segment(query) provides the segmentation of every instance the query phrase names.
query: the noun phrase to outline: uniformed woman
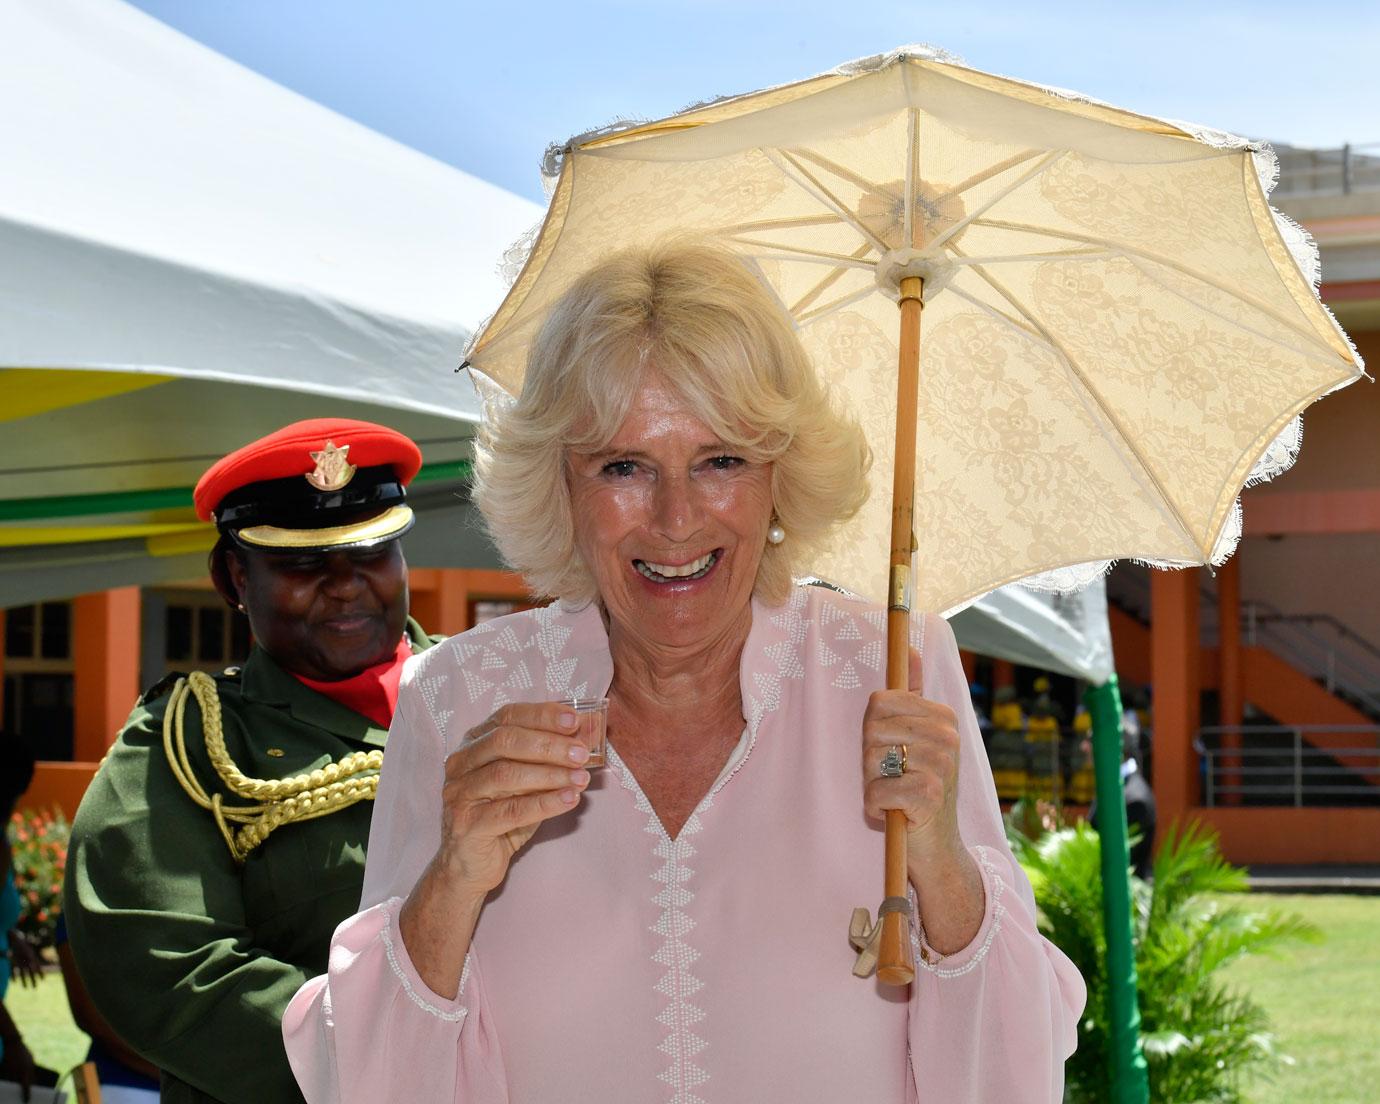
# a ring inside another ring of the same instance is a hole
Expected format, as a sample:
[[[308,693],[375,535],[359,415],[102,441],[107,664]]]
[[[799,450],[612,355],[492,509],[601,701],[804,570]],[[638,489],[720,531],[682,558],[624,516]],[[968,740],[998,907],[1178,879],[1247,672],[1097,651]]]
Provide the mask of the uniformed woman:
[[[296,423],[222,458],[199,481],[194,496],[198,513],[221,533],[209,560],[212,580],[229,605],[247,615],[256,643],[243,668],[166,679],[142,697],[86,794],[73,825],[66,889],[67,922],[78,967],[97,1007],[120,1035],[161,1069],[163,1101],[265,1104],[302,1101],[283,1051],[279,1020],[291,996],[306,979],[325,971],[332,930],[358,908],[374,789],[405,659],[432,643],[408,616],[407,573],[399,539],[413,524],[404,489],[422,464],[417,446],[404,435],[371,423],[336,419]]]

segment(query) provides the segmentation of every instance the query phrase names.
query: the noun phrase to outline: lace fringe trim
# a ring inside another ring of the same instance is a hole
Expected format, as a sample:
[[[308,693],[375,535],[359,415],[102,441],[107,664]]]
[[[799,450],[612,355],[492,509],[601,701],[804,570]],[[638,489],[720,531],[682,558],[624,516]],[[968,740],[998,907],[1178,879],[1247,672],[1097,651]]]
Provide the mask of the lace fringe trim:
[[[987,892],[991,894],[992,921],[983,942],[966,962],[956,967],[942,966],[947,957],[931,949],[926,942],[918,912],[912,912],[917,918],[910,932],[915,961],[918,967],[942,979],[951,979],[966,975],[978,967],[986,957],[1001,928],[1007,910],[1001,901],[1005,888],[998,869],[988,856],[988,848],[978,844],[973,850],[976,858],[984,873],[984,881]]]

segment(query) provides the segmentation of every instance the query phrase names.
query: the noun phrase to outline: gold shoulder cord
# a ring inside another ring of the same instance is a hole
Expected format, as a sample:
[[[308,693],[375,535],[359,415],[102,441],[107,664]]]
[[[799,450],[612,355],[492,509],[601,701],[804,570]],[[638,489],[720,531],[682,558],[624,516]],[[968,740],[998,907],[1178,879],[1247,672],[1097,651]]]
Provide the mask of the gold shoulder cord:
[[[198,805],[210,810],[235,861],[239,864],[280,825],[324,816],[362,800],[374,800],[383,759],[383,751],[356,752],[309,773],[281,779],[268,780],[246,777],[231,759],[224,740],[219,699],[215,681],[203,672],[194,672],[174,685],[163,723],[163,743],[168,762],[179,784]],[[200,708],[207,752],[219,777],[233,793],[257,803],[232,807],[223,803],[221,795],[208,795],[197,779],[185,750],[184,719],[188,696],[194,697]],[[231,823],[242,826],[232,831]]]

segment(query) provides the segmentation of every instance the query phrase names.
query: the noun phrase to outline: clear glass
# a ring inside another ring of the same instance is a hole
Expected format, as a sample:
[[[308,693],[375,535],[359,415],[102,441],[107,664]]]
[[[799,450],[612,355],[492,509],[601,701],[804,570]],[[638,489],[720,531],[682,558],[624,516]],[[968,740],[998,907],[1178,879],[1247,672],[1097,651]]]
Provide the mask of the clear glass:
[[[607,714],[608,698],[593,699],[564,699],[563,703],[573,709],[578,719],[576,737],[590,750],[590,757],[584,765],[587,770],[606,766]]]

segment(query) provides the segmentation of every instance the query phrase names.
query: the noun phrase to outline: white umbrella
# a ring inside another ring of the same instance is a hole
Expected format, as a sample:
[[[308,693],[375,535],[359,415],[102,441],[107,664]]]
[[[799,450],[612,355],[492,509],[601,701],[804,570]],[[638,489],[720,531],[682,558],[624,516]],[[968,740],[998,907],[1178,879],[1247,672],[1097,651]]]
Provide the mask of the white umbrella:
[[[1239,534],[1236,498],[1249,479],[1266,477],[1292,460],[1301,409],[1362,374],[1358,356],[1314,292],[1315,263],[1302,266],[1289,246],[1305,246],[1267,203],[1269,154],[1229,136],[1133,114],[1066,93],[976,71],[935,50],[916,48],[870,58],[805,81],[709,103],[657,122],[620,125],[571,140],[551,160],[557,178],[547,219],[517,282],[468,355],[475,368],[504,391],[518,392],[534,327],[577,276],[612,251],[688,230],[732,247],[755,264],[820,366],[864,422],[882,472],[894,471],[893,494],[878,479],[867,505],[812,569],[889,605],[888,686],[904,688],[910,591],[923,609],[951,610],[1010,581],[1053,571],[1056,586],[1086,581],[1123,556],[1174,566],[1221,562]],[[881,927],[881,978],[906,982],[912,974],[902,915],[890,908]],[[888,815],[886,897],[905,895],[904,817]],[[914,532],[924,539],[913,575]]]

